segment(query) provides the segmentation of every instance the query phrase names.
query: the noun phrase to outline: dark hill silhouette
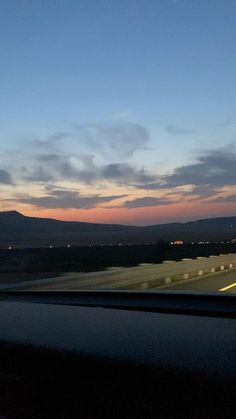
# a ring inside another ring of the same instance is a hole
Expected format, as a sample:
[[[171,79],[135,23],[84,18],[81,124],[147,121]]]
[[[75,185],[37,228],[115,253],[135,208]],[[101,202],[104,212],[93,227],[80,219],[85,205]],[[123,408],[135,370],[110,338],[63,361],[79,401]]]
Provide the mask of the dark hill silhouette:
[[[113,224],[101,224],[93,223],[61,221],[52,219],[29,217],[23,215],[16,211],[10,211],[6,212],[0,212],[0,247],[15,246],[20,247],[59,246],[72,245],[121,244],[129,244],[154,243],[160,240],[173,240],[196,241],[203,240],[207,241],[226,240],[231,240],[236,237],[236,217],[228,217],[212,218],[182,223],[172,223],[146,226],[142,227]]]

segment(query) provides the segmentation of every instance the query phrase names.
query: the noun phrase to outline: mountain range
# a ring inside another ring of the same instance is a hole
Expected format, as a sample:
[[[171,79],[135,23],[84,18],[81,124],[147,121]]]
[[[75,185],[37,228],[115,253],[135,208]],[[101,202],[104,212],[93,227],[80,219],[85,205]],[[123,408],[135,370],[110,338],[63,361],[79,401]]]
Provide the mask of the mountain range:
[[[154,243],[160,240],[164,240],[173,241],[177,240],[190,241],[208,241],[231,240],[236,238],[236,217],[225,217],[205,219],[182,223],[173,223],[144,226],[130,226],[114,224],[103,224],[80,222],[61,221],[53,219],[31,217],[25,216],[16,211],[10,211],[6,212],[0,212],[0,247],[5,248],[9,246],[22,247],[46,247],[53,246],[57,247],[70,245],[73,246],[79,246],[116,244],[137,244]]]

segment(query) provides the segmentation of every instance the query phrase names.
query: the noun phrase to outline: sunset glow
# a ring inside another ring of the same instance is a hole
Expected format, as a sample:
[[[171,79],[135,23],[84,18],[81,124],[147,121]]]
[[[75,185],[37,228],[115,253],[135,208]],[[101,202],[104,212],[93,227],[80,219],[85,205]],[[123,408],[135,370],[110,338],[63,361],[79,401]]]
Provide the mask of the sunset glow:
[[[80,2],[72,0],[68,2],[34,2],[26,0],[26,8],[16,1],[3,3],[0,18],[2,52],[0,74],[1,85],[0,198],[0,211],[16,210],[28,216],[100,223],[115,223],[143,225],[236,215],[236,175],[235,118],[236,100],[235,93],[236,73],[235,44],[236,36],[234,16],[236,12],[236,5],[232,1],[223,6],[220,0],[214,2],[178,0],[145,1],[95,2]]]

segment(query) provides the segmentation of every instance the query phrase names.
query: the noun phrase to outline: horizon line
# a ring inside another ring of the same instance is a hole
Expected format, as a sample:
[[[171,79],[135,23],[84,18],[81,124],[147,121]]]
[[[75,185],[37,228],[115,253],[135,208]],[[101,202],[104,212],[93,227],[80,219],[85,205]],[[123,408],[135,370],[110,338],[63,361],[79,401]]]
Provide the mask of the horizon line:
[[[194,219],[187,221],[175,221],[163,223],[150,224],[142,225],[133,225],[129,224],[113,223],[108,223],[90,222],[75,220],[63,220],[55,218],[35,216],[30,216],[23,214],[23,213],[16,210],[8,210],[6,211],[0,211],[0,214],[7,213],[16,213],[24,217],[29,218],[35,218],[40,219],[51,220],[68,223],[81,223],[86,224],[107,225],[113,225],[142,228],[147,227],[149,227],[159,225],[181,224],[185,224],[193,222],[197,222],[201,221],[219,219],[232,218],[236,218],[236,215],[229,216],[213,217]]]

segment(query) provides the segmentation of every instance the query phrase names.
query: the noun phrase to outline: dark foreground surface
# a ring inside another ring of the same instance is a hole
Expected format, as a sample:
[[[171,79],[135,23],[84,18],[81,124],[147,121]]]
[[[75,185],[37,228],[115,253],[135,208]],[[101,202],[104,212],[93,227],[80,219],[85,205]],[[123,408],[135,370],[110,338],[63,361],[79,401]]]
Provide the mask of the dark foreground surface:
[[[235,419],[236,358],[235,311],[235,297],[231,295],[192,295],[169,293],[91,293],[20,293],[0,295],[0,416],[9,419],[121,419],[218,419]]]

